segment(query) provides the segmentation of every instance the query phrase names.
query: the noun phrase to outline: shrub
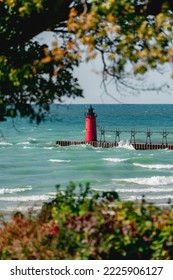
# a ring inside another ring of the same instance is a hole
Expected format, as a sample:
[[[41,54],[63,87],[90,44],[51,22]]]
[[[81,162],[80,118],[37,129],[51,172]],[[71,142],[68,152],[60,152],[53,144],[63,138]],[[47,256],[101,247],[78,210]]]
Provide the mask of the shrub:
[[[10,221],[3,221],[0,231],[0,259],[6,259],[106,259],[141,259],[173,259],[173,210],[159,208],[142,200],[141,203],[129,202],[124,202],[119,199],[116,192],[108,192],[96,193],[90,190],[89,185],[76,187],[72,182],[63,192],[58,185],[56,198],[52,201],[44,204],[40,212],[35,216],[31,214],[24,215],[21,213],[15,213]]]

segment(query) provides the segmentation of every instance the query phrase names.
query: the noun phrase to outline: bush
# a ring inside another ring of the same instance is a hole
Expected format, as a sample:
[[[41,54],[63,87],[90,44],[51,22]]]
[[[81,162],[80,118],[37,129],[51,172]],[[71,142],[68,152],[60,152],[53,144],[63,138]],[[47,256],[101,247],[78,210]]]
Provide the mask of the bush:
[[[15,213],[10,222],[3,220],[0,232],[0,259],[76,259],[127,259],[131,260],[136,259],[173,259],[173,210],[159,208],[142,200],[141,203],[127,202],[120,201],[116,192],[108,192],[98,193],[92,192],[88,184],[84,187],[81,186],[77,187],[71,182],[66,190],[62,191],[58,185],[56,198],[52,201],[44,204],[40,212],[35,216],[30,213],[24,216],[22,213]]]

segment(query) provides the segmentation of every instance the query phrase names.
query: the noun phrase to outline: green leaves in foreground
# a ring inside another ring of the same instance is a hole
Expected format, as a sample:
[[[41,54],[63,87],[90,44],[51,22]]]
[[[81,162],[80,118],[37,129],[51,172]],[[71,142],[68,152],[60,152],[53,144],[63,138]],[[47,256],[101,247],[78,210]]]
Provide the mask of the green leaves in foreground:
[[[141,203],[127,202],[122,202],[115,191],[96,193],[88,185],[84,186],[80,185],[76,187],[74,183],[70,183],[68,187],[62,190],[58,185],[56,198],[52,201],[44,204],[40,212],[35,215],[30,214],[25,216],[20,213],[16,213],[10,222],[3,221],[0,231],[0,258],[3,259],[173,259],[173,210],[159,208],[142,200]]]

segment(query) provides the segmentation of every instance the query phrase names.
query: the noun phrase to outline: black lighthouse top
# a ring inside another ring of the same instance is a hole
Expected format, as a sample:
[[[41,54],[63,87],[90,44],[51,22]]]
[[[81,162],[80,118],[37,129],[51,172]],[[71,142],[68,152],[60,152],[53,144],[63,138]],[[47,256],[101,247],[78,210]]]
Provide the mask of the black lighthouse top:
[[[92,108],[91,104],[87,111],[85,115],[86,116],[93,116],[97,117],[97,116],[94,111],[93,106]]]

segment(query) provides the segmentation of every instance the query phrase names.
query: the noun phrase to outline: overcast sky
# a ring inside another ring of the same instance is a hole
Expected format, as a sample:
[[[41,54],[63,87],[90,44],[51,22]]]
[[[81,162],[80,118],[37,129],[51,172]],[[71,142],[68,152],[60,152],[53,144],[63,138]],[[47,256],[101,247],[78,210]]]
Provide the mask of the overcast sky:
[[[90,104],[115,104],[119,103],[128,104],[173,104],[173,81],[170,77],[171,67],[168,66],[168,72],[163,74],[155,73],[147,73],[147,77],[144,84],[154,84],[157,86],[163,84],[167,82],[172,89],[168,91],[157,93],[159,92],[147,92],[145,91],[139,94],[135,93],[129,93],[128,89],[124,88],[120,94],[113,83],[109,85],[108,89],[109,95],[104,90],[103,86],[101,86],[102,82],[102,78],[101,73],[102,65],[100,59],[96,59],[88,63],[84,63],[79,67],[75,70],[74,74],[78,79],[83,91],[85,98],[78,98],[70,100],[68,98],[65,103]],[[51,32],[44,32],[36,37],[40,43],[46,43],[50,45],[54,38]]]

